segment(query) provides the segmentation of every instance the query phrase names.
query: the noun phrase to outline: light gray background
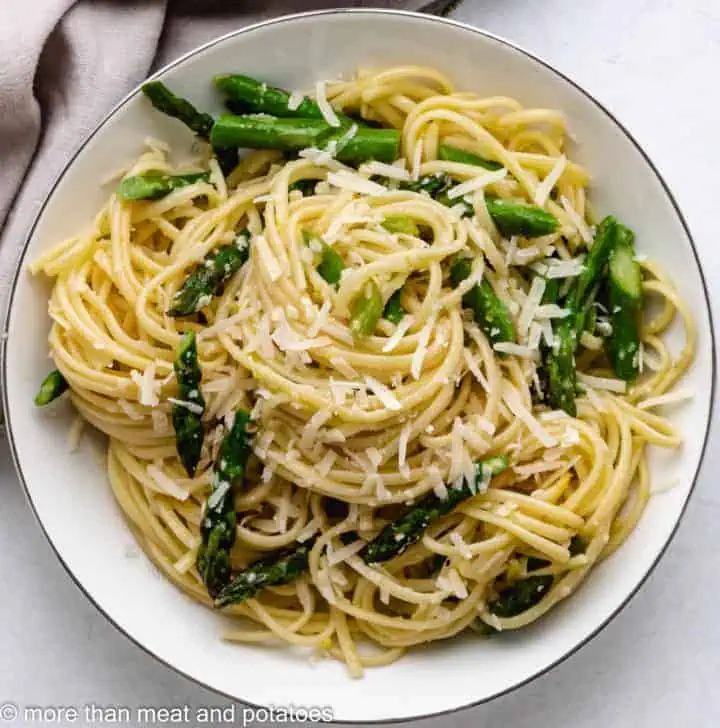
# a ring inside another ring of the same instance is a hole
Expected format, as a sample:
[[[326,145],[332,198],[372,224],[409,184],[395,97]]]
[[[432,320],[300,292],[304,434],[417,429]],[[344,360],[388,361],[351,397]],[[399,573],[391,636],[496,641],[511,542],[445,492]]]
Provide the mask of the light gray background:
[[[720,2],[716,0],[466,0],[453,16],[505,36],[544,57],[603,101],[640,141],[666,178],[690,224],[714,298],[720,283],[719,201],[720,132]],[[698,486],[676,538],[662,562],[638,596],[594,641],[559,667],[520,690],[484,706],[424,723],[433,728],[463,727],[534,728],[714,727],[720,724],[720,543],[720,516],[718,436],[716,427]],[[118,633],[86,600],[61,567],[32,518],[3,442],[0,446],[0,698],[22,704],[183,705],[225,705],[224,701],[162,666]]]

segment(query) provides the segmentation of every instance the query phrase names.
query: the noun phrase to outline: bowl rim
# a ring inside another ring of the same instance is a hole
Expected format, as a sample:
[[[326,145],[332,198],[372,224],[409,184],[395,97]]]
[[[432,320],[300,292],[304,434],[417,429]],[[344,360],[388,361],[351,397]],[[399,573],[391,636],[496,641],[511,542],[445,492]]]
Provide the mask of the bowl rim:
[[[8,326],[20,277],[31,240],[48,204],[71,167],[93,138],[102,131],[109,120],[140,92],[142,84],[189,60],[194,56],[228,40],[259,29],[308,18],[344,15],[371,15],[403,17],[451,26],[497,42],[519,53],[569,84],[587,100],[611,123],[618,129],[640,154],[660,184],[687,237],[702,285],[702,290],[710,328],[711,381],[707,423],[699,456],[687,495],[669,535],[645,573],[621,604],[593,630],[573,647],[542,669],[514,685],[483,698],[455,707],[410,717],[369,720],[331,720],[326,722],[338,725],[389,725],[408,721],[425,720],[466,711],[513,692],[551,671],[585,646],[607,627],[637,594],[654,571],[675,537],[695,489],[704,462],[713,422],[717,375],[717,353],[712,307],[706,278],[696,245],[688,224],[669,186],[648,154],[632,134],[603,103],[577,82],[542,57],[507,38],[471,24],[449,18],[416,11],[382,8],[336,8],[286,14],[247,25],[228,32],[190,50],[151,74],[130,91],[108,111],[74,151],[53,182],[29,227],[20,251],[16,254],[15,269],[3,313],[2,338],[0,342],[0,392],[12,462],[35,520],[52,550],[72,581],[91,603],[116,630],[159,663],[201,687],[225,698],[257,709],[265,706],[232,695],[212,686],[172,664],[131,635],[102,607],[97,603],[84,584],[78,579],[53,542],[38,513],[23,473],[16,445],[7,393],[7,356]]]

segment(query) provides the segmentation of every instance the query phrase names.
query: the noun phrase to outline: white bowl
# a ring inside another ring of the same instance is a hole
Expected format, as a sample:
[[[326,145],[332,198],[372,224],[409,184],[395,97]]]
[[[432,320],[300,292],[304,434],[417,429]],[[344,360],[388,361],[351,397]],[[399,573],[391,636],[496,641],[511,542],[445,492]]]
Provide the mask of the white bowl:
[[[675,410],[674,421],[686,434],[686,444],[678,453],[653,453],[652,478],[659,485],[678,480],[676,488],[652,499],[637,529],[619,552],[592,573],[578,593],[532,628],[482,641],[470,636],[416,650],[391,667],[369,670],[362,683],[349,679],[342,664],[327,660],[312,667],[304,657],[285,649],[229,645],[220,639],[222,618],[192,602],[155,570],[145,557],[128,558],[133,539],[113,499],[99,458],[91,447],[69,455],[65,441],[71,413],[63,411],[55,418],[35,409],[31,400],[47,369],[47,284],[29,277],[23,265],[54,242],[85,228],[108,194],[98,181],[136,155],[150,134],[186,148],[190,137],[176,124],[149,112],[137,89],[122,101],[82,146],[60,178],[33,225],[11,298],[4,355],[3,386],[9,435],[18,472],[45,533],[73,579],[114,624],[139,645],[174,669],[213,689],[246,702],[265,705],[331,706],[338,721],[372,721],[428,716],[486,700],[525,683],[566,657],[601,629],[640,586],[671,539],[694,485],[706,440],[714,388],[714,345],[706,288],[689,232],[664,182],[637,144],[607,111],[579,87],[545,63],[509,43],[468,26],[418,14],[367,10],[340,10],[284,17],[235,32],[195,50],[158,73],[173,89],[210,111],[220,110],[209,79],[220,71],[241,71],[288,88],[307,87],[313,80],[352,72],[360,65],[423,64],[442,68],[462,90],[514,96],[525,104],[564,109],[579,145],[571,153],[594,173],[593,202],[600,213],[612,212],[637,231],[639,250],[663,263],[694,311],[699,331],[699,351],[686,382],[699,396]],[[617,646],[630,656],[632,645]]]

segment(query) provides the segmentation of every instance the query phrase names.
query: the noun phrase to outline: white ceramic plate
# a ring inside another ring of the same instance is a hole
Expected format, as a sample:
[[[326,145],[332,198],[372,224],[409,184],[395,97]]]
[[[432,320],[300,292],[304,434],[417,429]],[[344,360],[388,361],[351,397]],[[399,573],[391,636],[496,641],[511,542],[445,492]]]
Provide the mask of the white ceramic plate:
[[[47,369],[47,283],[29,278],[23,265],[53,243],[86,227],[108,194],[98,181],[137,155],[145,138],[152,134],[187,150],[191,138],[180,126],[152,112],[136,90],[121,102],[86,142],[60,178],[32,228],[11,298],[4,355],[4,393],[10,438],[18,472],[45,533],[74,580],[114,624],[146,650],[175,669],[217,691],[257,705],[331,705],[337,720],[364,721],[410,718],[452,710],[497,696],[544,672],[589,639],[626,603],[656,563],[676,528],[696,478],[708,430],[714,379],[713,335],[705,286],[689,233],[668,190],[643,152],[606,110],[558,71],[509,43],[472,28],[436,18],[406,13],[362,10],[325,12],[282,18],[233,33],[192,52],[157,74],[175,90],[209,111],[220,111],[210,80],[215,73],[238,70],[288,88],[305,88],[314,80],[352,72],[359,66],[413,63],[436,66],[452,77],[460,89],[517,97],[522,103],[564,109],[579,145],[571,153],[594,173],[593,202],[599,213],[613,212],[637,232],[639,250],[665,264],[695,314],[699,332],[699,355],[685,381],[699,396],[672,414],[688,439],[680,451],[652,458],[652,477],[657,486],[677,480],[677,487],[652,500],[635,533],[615,556],[595,570],[579,592],[532,628],[486,640],[462,638],[420,649],[388,668],[369,670],[362,683],[349,679],[342,665],[329,660],[312,667],[304,656],[285,649],[233,646],[220,641],[222,618],[192,602],[160,575],[144,556],[128,558],[133,540],[114,502],[95,447],[68,454],[65,441],[71,413],[61,410],[55,418],[35,409],[31,401]]]

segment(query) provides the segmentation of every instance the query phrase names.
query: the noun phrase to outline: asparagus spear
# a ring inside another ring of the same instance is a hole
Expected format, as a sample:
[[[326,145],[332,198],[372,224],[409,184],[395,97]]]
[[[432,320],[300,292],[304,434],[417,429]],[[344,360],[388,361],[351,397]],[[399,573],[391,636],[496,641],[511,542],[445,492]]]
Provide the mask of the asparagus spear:
[[[125,200],[154,200],[162,198],[177,189],[200,182],[209,182],[209,173],[201,173],[182,175],[169,175],[152,172],[148,172],[123,179],[118,189],[118,195]]]
[[[202,420],[205,404],[204,398],[200,389],[201,373],[198,361],[195,332],[189,331],[182,336],[174,364],[175,374],[178,386],[178,402],[173,405],[172,417],[176,436],[176,447],[181,461],[189,476],[193,477],[200,458],[204,435],[204,430]]]
[[[425,193],[431,197],[435,198],[438,194],[445,192],[452,187],[453,181],[447,174],[441,173],[439,174],[427,175],[415,180],[401,183],[401,189],[407,190],[419,193]]]
[[[169,116],[179,119],[203,140],[209,141],[214,119],[208,114],[200,112],[188,101],[175,95],[161,81],[151,81],[144,84],[142,89],[155,108]],[[213,150],[223,173],[227,176],[238,163],[238,154],[236,148],[224,148],[213,145]]]
[[[482,167],[491,171],[501,169],[502,165],[497,162],[489,160],[474,154],[450,145],[444,144],[440,144],[438,150],[438,156],[440,160]]]
[[[618,225],[617,242],[610,254],[608,269],[608,279],[610,322],[612,326],[612,333],[606,343],[606,350],[615,372],[619,377],[627,381],[633,381],[639,373],[640,339],[639,325],[643,299],[640,267],[634,258],[634,234],[626,227]]]
[[[238,410],[235,415],[233,426],[222,442],[215,465],[212,491],[207,499],[201,525],[202,544],[199,549],[196,562],[197,568],[211,596],[215,598],[228,582],[230,574],[230,551],[235,541],[237,516],[234,506],[234,495],[244,480],[246,466],[250,450],[250,436],[248,432],[250,417],[246,411]]]
[[[433,493],[426,495],[417,505],[413,506],[402,516],[384,527],[377,537],[363,548],[360,555],[366,563],[372,564],[386,561],[401,554],[411,545],[419,540],[430,523],[453,510],[459,503],[475,495],[487,482],[488,477],[497,475],[507,468],[508,461],[504,455],[487,459],[476,463],[476,478],[472,487],[465,482],[461,488],[448,488],[447,499],[443,500]]]
[[[364,338],[371,335],[374,331],[377,324],[382,315],[384,307],[381,293],[376,283],[371,280],[365,286],[363,293],[354,300],[352,307],[349,327],[353,335],[356,340]]]
[[[408,182],[403,182],[399,188],[407,190],[426,194],[447,207],[455,207],[459,205],[463,208],[462,214],[464,218],[474,215],[474,209],[472,205],[462,199],[451,199],[448,195],[449,190],[455,185],[451,177],[443,173],[423,176],[419,180]]]
[[[501,591],[497,599],[490,603],[488,608],[491,613],[501,617],[507,618],[516,616],[536,605],[549,590],[553,582],[553,577],[549,575],[539,575],[528,577]]]
[[[325,119],[317,103],[310,98],[304,97],[298,106],[291,109],[289,105],[291,95],[286,91],[241,74],[223,74],[214,77],[214,83],[231,101],[239,104],[250,112],[263,113],[279,117],[292,117]],[[349,123],[357,123],[352,119],[341,112],[335,111],[340,120]]]
[[[310,147],[325,149],[330,142],[344,140],[335,155],[338,160],[350,164],[357,164],[370,159],[386,162],[393,162],[399,154],[400,134],[394,129],[358,128],[354,136],[344,138],[347,129],[332,127],[322,120],[297,118],[278,118],[267,116],[244,116],[222,115],[212,128],[211,139],[213,146],[279,149],[286,152],[295,152]]]
[[[200,112],[188,101],[173,94],[168,87],[159,81],[150,81],[142,85],[142,90],[156,109],[167,115],[178,119],[204,140],[209,140],[212,127],[214,123],[213,117],[208,114]]]
[[[220,591],[214,602],[216,607],[222,607],[232,604],[241,602],[252,597],[264,587],[289,583],[295,580],[307,570],[309,555],[315,540],[313,538],[304,542],[270,554],[252,564],[246,569],[236,575],[231,582]]]
[[[421,234],[418,226],[411,217],[398,215],[396,216],[388,216],[383,220],[382,225],[385,229],[391,233],[401,233],[417,237]]]
[[[554,346],[547,359],[548,388],[549,400],[552,406],[563,410],[572,416],[576,414],[575,396],[577,379],[575,365],[575,356],[580,336],[584,328],[587,311],[594,301],[594,293],[601,278],[611,251],[617,239],[617,221],[609,215],[599,224],[592,249],[586,259],[584,268],[570,293],[565,307],[570,310],[570,314],[559,322],[554,332]]]
[[[484,279],[464,295],[462,301],[464,307],[472,311],[477,322],[492,344],[507,341],[513,341],[515,337],[514,325],[509,312],[503,301],[497,296],[489,283]],[[450,272],[452,286],[456,287],[470,275],[471,269],[470,259],[457,257],[452,263]]]
[[[322,257],[320,264],[317,266],[317,270],[321,277],[330,284],[335,286],[339,285],[343,271],[345,267],[343,260],[336,251],[326,244],[323,244]]]
[[[539,207],[492,197],[487,197],[486,202],[487,210],[502,236],[509,237],[516,235],[528,237],[535,237],[553,233],[558,225],[558,220],[551,214]]]
[[[247,260],[249,256],[249,231],[245,229],[238,234],[234,244],[223,246],[205,256],[205,261],[196,267],[173,297],[172,306],[167,313],[174,317],[191,315],[210,303],[212,296],[217,294],[225,283],[234,275]]]
[[[36,406],[45,406],[57,398],[69,388],[69,384],[59,370],[56,369],[50,372],[43,381],[34,400]]]
[[[401,302],[402,286],[392,294],[386,303],[383,312],[382,317],[394,324],[398,324],[406,314]]]

